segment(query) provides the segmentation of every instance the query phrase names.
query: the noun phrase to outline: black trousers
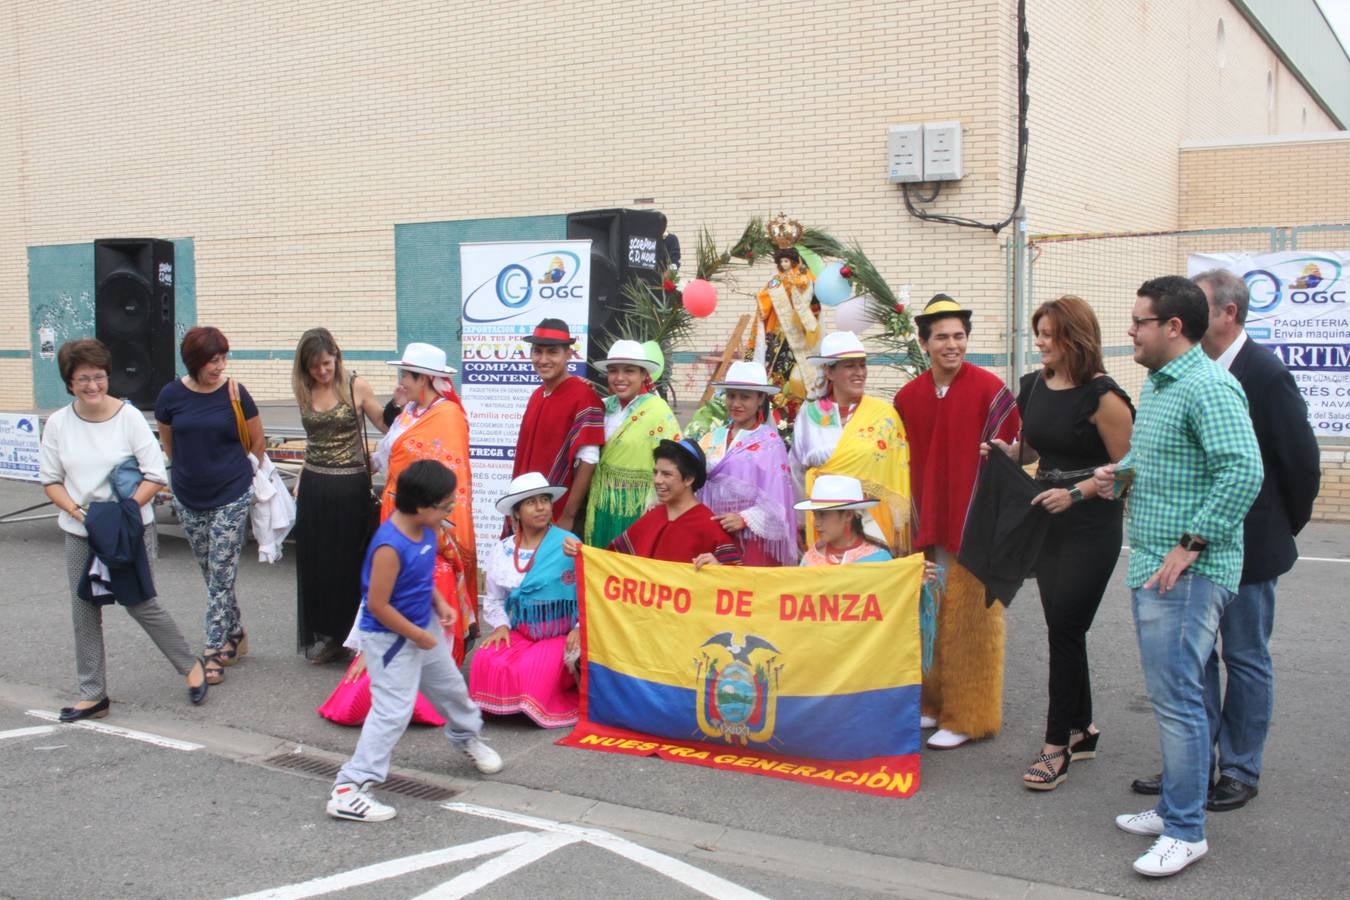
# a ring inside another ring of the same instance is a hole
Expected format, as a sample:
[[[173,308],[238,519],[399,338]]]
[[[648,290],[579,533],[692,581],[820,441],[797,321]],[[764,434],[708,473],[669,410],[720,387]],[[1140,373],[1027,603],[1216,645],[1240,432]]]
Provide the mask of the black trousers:
[[[1090,670],[1087,656],[1086,637],[1121,552],[1123,503],[1092,498],[1076,504],[1061,514],[1051,516],[1051,525],[1036,566],[1036,576],[1048,632],[1049,656],[1049,698],[1045,738],[1046,744],[1068,745],[1071,730],[1084,730],[1093,722]]]

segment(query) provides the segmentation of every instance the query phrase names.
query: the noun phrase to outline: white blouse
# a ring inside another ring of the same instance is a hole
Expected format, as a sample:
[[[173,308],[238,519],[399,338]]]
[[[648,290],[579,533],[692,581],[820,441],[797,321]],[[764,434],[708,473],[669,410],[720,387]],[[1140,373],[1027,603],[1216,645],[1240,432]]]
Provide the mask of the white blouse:
[[[43,429],[39,471],[42,485],[62,484],[75,503],[81,506],[114,499],[109,473],[129,457],[135,457],[144,479],[159,484],[167,484],[167,473],[161,448],[142,413],[130,404],[125,404],[110,418],[101,422],[92,422],[79,417],[72,403],[56,411],[47,420]],[[78,536],[87,537],[85,526],[63,509],[57,518],[60,529]],[[142,506],[142,522],[149,525],[154,519],[153,503]]]
[[[500,626],[511,627],[505,608],[505,601],[510,592],[522,583],[526,573],[518,570],[515,558],[515,536],[510,536],[501,541],[489,551],[486,567],[486,589],[481,608],[482,618],[488,632]],[[522,548],[519,555],[519,564],[526,567],[536,551]]]

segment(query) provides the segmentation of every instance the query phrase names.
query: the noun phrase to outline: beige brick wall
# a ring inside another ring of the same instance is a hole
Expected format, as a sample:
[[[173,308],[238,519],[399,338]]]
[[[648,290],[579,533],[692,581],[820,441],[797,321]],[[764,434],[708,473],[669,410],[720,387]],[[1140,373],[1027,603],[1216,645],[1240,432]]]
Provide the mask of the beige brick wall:
[[[916,301],[943,289],[976,309],[975,352],[1006,349],[1004,235],[917,222],[884,176],[887,125],[955,117],[964,124],[966,178],[946,187],[934,211],[991,221],[1007,215],[1012,199],[1015,107],[1014,0],[919,0],[898,6],[865,0],[714,2],[493,0],[460,12],[439,2],[390,4],[347,0],[184,2],[146,11],[142,3],[52,1],[36,16],[30,3],[0,1],[0,209],[0,264],[0,350],[28,348],[24,247],[132,234],[195,238],[199,322],[219,325],[238,349],[289,351],[304,328],[325,323],[348,348],[395,351],[393,226],[397,223],[568,212],[653,198],[691,254],[700,227],[729,244],[751,216],[783,211],[863,245],[894,285],[910,284]],[[1232,34],[1251,36],[1226,2],[1075,4],[1065,0],[1033,0],[1033,146],[1027,200],[1038,229],[1086,229],[1176,222],[1177,141],[1279,127],[1200,114],[1223,96],[1235,111],[1264,104],[1264,83],[1235,62],[1233,82],[1199,90],[1189,67],[1158,61],[1183,58],[1194,24],[1228,10]],[[725,286],[720,311],[700,327],[693,350],[713,352],[768,272],[762,267]],[[288,362],[237,362],[235,371],[261,399],[287,397]],[[24,366],[1,359],[0,408],[32,402]],[[1279,104],[1309,100],[1280,81]],[[1166,127],[1154,128],[1160,97],[1166,97]],[[679,375],[693,390],[701,376],[688,370]],[[896,386],[882,374],[878,394]]]
[[[1237,225],[1284,225],[1350,223],[1350,132],[1327,133],[1325,140],[1303,140],[1183,149],[1179,154],[1181,171],[1181,228],[1227,227]]]
[[[1322,465],[1320,491],[1314,507],[1313,518],[1316,520],[1350,522],[1350,449],[1343,446],[1327,446],[1322,448],[1321,461]]]

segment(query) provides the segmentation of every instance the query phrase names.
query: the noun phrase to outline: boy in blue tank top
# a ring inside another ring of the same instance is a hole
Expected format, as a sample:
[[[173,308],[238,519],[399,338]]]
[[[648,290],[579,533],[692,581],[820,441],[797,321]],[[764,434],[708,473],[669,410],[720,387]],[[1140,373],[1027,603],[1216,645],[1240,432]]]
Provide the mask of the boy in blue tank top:
[[[465,682],[445,644],[442,628],[454,625],[456,613],[434,587],[433,576],[437,545],[436,530],[453,509],[456,478],[451,470],[433,459],[411,463],[397,480],[394,512],[372,537],[362,571],[363,606],[359,624],[359,641],[370,678],[371,706],[352,758],[340,769],[326,809],[332,817],[362,821],[383,821],[394,817],[396,810],[371,796],[371,788],[387,779],[393,750],[410,721],[419,690],[446,721],[445,732],[451,743],[471,758],[479,771],[490,775],[502,769],[501,757],[481,739],[482,717],[479,708],[469,698]]]

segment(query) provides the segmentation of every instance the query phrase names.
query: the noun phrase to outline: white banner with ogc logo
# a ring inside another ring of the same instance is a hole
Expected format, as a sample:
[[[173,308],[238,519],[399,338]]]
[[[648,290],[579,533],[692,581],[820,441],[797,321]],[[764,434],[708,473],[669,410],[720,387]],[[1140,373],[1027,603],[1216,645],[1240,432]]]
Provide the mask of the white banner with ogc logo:
[[[591,244],[590,240],[495,243],[464,243],[460,249],[462,302],[462,397],[470,424],[470,455],[473,472],[474,516],[480,566],[485,564],[485,555],[502,528],[502,518],[493,506],[509,486],[520,424],[529,396],[540,384],[530,361],[530,345],[522,341],[545,316],[565,320],[577,339],[568,368],[571,373],[585,377],[588,325]]]
[[[1350,435],[1350,279],[1347,275],[1350,251],[1285,251],[1268,253],[1191,254],[1187,262],[1190,277],[1213,268],[1227,269],[1245,280],[1251,297],[1245,329],[1249,337],[1277,353],[1292,373],[1308,405],[1310,418],[1317,436]]]

